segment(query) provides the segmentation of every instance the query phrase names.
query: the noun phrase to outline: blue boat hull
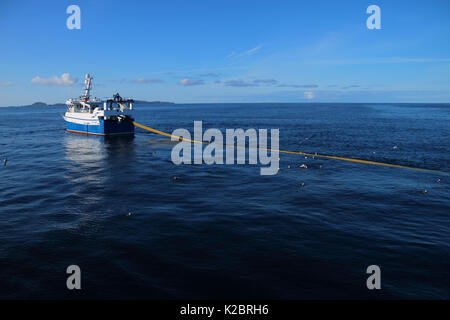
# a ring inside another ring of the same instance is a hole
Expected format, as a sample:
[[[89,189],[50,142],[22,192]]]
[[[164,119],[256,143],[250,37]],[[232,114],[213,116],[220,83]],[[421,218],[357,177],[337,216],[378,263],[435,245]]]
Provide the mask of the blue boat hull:
[[[66,120],[66,129],[68,132],[84,134],[99,135],[114,135],[123,134],[134,135],[134,124],[130,121],[123,121],[119,122],[116,120],[99,120],[100,125],[87,125],[70,122]]]

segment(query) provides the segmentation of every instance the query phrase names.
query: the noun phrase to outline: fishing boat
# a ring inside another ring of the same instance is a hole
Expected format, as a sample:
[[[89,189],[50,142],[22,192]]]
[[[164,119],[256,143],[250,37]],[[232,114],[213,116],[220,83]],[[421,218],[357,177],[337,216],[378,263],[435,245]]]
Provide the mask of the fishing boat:
[[[66,122],[66,131],[75,133],[106,136],[109,135],[134,135],[133,112],[133,99],[124,99],[118,93],[114,95],[112,99],[103,100],[90,96],[92,85],[92,77],[87,73],[85,80],[85,90],[83,95],[76,99],[69,99],[65,102],[68,108],[63,117]]]

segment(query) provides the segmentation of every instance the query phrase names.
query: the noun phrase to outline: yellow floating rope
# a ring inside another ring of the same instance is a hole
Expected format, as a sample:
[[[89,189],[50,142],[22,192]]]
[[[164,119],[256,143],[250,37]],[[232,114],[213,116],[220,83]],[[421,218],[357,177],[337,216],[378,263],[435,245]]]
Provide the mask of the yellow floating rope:
[[[438,170],[422,168],[406,166],[366,160],[334,156],[308,153],[291,151],[279,150],[260,148],[259,149],[272,152],[277,152],[287,154],[291,154],[307,156],[322,158],[332,159],[351,162],[390,167],[417,170],[430,172],[450,175],[450,172],[447,172]],[[180,137],[145,126],[134,121],[132,121],[134,125],[145,130],[176,139],[176,140],[189,142],[194,143],[205,144],[209,142],[198,141]]]

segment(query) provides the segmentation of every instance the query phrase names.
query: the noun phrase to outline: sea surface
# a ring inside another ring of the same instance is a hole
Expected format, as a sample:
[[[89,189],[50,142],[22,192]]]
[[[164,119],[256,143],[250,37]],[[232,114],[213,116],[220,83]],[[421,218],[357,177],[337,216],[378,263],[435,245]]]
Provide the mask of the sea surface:
[[[68,299],[72,298],[165,299],[450,299],[450,175],[438,171],[450,172],[450,104],[278,104],[204,104],[136,105],[136,122],[167,132],[184,127],[193,133],[193,120],[203,120],[203,129],[251,128],[280,130],[280,149],[341,156],[437,170],[433,172],[385,167],[294,155],[280,154],[279,174],[260,176],[260,165],[174,165],[171,160],[172,143],[165,137],[137,128],[135,138],[107,138],[66,133],[63,118],[64,107],[0,107],[0,299]],[[82,289],[69,291],[66,287],[68,265],[81,267]],[[381,268],[381,290],[368,290],[366,268],[375,264]]]

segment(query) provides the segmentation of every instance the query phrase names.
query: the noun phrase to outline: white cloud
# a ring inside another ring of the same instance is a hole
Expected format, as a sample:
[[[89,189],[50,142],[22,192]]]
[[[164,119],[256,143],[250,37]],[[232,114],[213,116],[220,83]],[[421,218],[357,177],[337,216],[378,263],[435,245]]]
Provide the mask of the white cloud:
[[[54,76],[46,79],[38,76],[34,77],[30,82],[46,86],[70,86],[74,84],[78,81],[78,78],[75,78],[71,77],[69,73],[64,73],[60,76],[62,77]]]
[[[258,86],[258,84],[256,83],[252,83],[246,82],[242,80],[229,80],[224,82],[226,86],[235,87],[245,87]]]
[[[279,82],[278,81],[274,79],[270,78],[271,79],[259,79],[253,80],[253,83],[258,84],[274,85]]]
[[[319,86],[315,84],[302,84],[304,85],[295,84],[291,85],[287,84],[281,84],[276,87],[294,88],[316,88]]]
[[[200,74],[198,75],[201,77],[218,77],[221,75],[218,73],[208,72],[210,73]]]
[[[253,55],[255,53],[261,49],[262,47],[262,45],[258,45],[258,46],[248,50],[240,53],[236,53],[235,51],[231,52],[227,57],[228,58],[236,58]]]
[[[137,79],[131,82],[136,83],[142,83],[140,84],[149,83],[161,83],[165,82],[161,79],[150,79],[144,78],[141,78]]]
[[[12,82],[6,81],[8,82],[0,81],[0,86],[12,86]]]
[[[314,99],[315,95],[314,92],[310,91],[305,91],[304,93],[304,97],[307,99]]]
[[[251,55],[253,54],[262,48],[262,45],[258,45],[257,47],[251,49],[246,51],[247,52],[242,53],[245,55]]]
[[[179,81],[179,85],[186,86],[200,85],[204,84],[204,81],[202,80],[190,79],[186,78]]]

